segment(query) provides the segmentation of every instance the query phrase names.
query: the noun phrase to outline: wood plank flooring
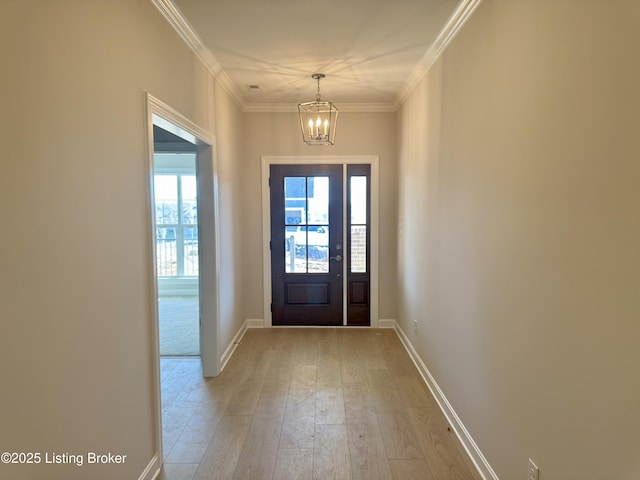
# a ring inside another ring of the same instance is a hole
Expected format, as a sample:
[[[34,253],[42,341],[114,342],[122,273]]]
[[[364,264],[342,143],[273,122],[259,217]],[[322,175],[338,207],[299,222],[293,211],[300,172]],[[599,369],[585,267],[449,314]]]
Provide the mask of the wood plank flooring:
[[[481,479],[418,373],[393,330],[385,329],[273,329],[249,329],[222,374],[215,378],[203,379],[199,358],[161,358],[164,466],[159,480],[333,480],[411,480],[477,480]]]

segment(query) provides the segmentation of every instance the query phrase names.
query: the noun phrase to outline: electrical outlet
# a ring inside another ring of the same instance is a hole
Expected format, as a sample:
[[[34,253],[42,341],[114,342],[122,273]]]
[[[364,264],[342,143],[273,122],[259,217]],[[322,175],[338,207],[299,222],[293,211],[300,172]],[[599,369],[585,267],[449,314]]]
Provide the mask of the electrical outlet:
[[[528,465],[528,475],[527,480],[539,480],[539,470],[535,463],[530,459],[529,458]]]

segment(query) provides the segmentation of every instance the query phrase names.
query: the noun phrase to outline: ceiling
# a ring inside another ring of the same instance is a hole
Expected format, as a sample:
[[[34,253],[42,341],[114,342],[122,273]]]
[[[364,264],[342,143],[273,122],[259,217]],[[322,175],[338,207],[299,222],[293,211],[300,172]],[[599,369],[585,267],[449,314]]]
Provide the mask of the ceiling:
[[[154,0],[158,7],[245,111],[268,111],[293,109],[297,103],[314,100],[318,84],[310,75],[316,71],[327,75],[320,83],[322,99],[353,110],[394,110],[451,37],[479,0],[325,0],[321,1],[296,0]]]

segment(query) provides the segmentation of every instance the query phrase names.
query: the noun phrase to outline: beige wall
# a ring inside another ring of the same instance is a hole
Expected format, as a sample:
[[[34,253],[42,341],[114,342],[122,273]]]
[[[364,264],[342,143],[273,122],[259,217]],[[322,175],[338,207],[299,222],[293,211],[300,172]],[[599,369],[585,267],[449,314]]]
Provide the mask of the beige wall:
[[[242,114],[221,87],[217,83],[215,95],[217,134],[217,150],[219,214],[220,266],[219,280],[220,284],[220,325],[218,342],[219,356],[223,354],[245,321],[243,303],[245,291],[243,284],[243,267],[244,253],[238,240],[243,236],[241,219],[243,215],[244,172],[242,168],[242,137],[241,132]]]
[[[640,478],[640,378],[638,374],[640,326],[640,224],[638,220],[640,165],[640,89],[640,3],[624,1],[485,0],[399,112],[399,322],[500,479],[525,478],[528,457],[535,459],[545,480]],[[412,319],[418,319],[417,335],[413,330]]]
[[[205,129],[215,133],[214,98],[222,104],[220,152],[222,225],[233,231],[230,190],[237,183],[233,157],[236,153],[233,108],[215,88],[213,79],[148,0],[36,1],[0,1],[0,46],[2,55],[0,141],[1,146],[0,207],[3,228],[0,237],[0,371],[2,386],[0,443],[3,451],[75,453],[108,452],[128,455],[122,466],[0,466],[1,478],[137,479],[155,454],[155,418],[152,347],[151,259],[145,90]],[[223,333],[234,329],[236,299],[224,309]],[[232,263],[236,258],[222,262],[222,272],[242,270]]]
[[[243,154],[243,177],[242,182],[244,275],[245,317],[249,319],[263,319],[262,247],[261,156],[266,155],[285,156],[300,155],[380,155],[380,229],[379,247],[380,253],[379,318],[395,318],[396,238],[394,233],[397,215],[396,202],[396,113],[350,113],[342,112],[340,114],[335,146],[311,147],[303,143],[297,113],[245,113],[243,117],[245,136]]]

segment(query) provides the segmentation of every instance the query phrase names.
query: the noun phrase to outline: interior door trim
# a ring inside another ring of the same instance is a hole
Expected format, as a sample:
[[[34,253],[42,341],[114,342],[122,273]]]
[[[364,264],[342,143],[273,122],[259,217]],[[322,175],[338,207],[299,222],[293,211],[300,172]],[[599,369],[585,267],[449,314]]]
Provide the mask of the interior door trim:
[[[208,226],[213,233],[213,253],[210,266],[214,268],[214,277],[207,280],[199,275],[200,285],[200,292],[206,288],[212,292],[213,302],[217,305],[219,296],[219,281],[216,267],[219,257],[217,186],[212,182],[217,175],[217,163],[215,159],[215,136],[191,121],[176,110],[147,92],[145,96],[147,137],[147,209],[149,222],[147,226],[148,245],[150,245],[147,259],[151,267],[147,272],[149,282],[151,286],[149,293],[150,312],[152,320],[151,331],[153,363],[153,378],[155,417],[155,452],[154,457],[158,463],[158,470],[163,463],[161,384],[159,342],[158,309],[158,293],[156,280],[155,221],[155,208],[151,201],[153,197],[154,159],[154,148],[153,127],[156,125],[198,146],[198,167],[201,159],[203,165],[211,165],[210,176],[212,180],[210,194],[215,202],[214,217]],[[216,306],[203,323],[200,334],[201,346],[205,338],[209,343],[206,349],[201,348],[201,359],[204,376],[213,376],[219,374],[218,348],[219,312]],[[202,308],[200,312],[201,318],[203,314]],[[199,230],[203,228],[198,224]]]
[[[378,328],[378,289],[379,267],[379,237],[378,233],[379,217],[379,155],[354,155],[332,156],[312,155],[314,156],[261,156],[262,213],[263,263],[263,327],[272,327],[271,304],[272,293],[271,288],[271,257],[269,242],[271,234],[269,176],[271,164],[304,164],[308,163],[319,164],[371,164],[371,260],[370,297],[371,319],[370,328]]]

